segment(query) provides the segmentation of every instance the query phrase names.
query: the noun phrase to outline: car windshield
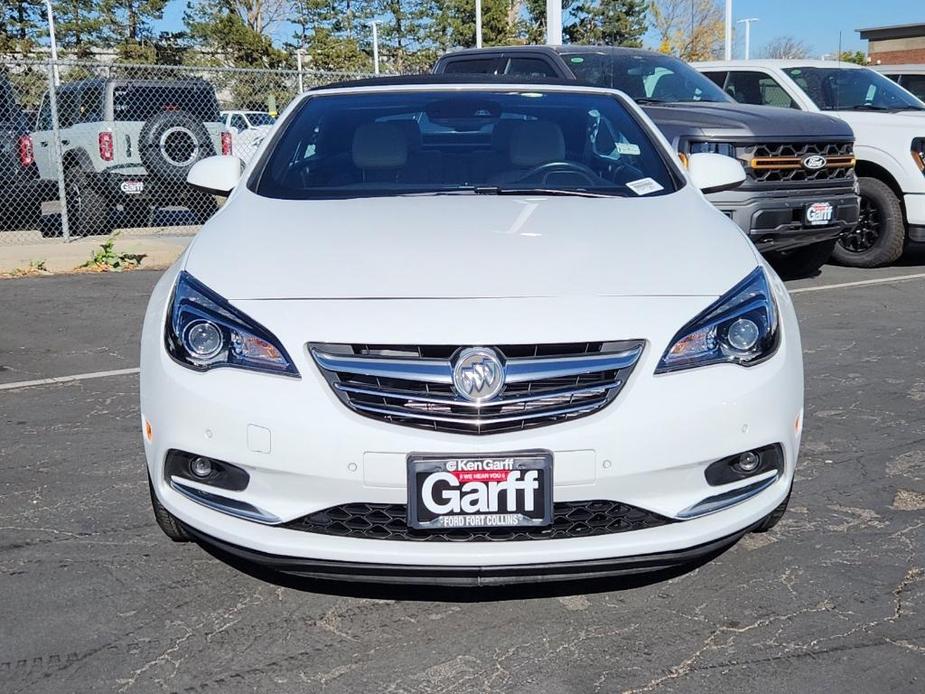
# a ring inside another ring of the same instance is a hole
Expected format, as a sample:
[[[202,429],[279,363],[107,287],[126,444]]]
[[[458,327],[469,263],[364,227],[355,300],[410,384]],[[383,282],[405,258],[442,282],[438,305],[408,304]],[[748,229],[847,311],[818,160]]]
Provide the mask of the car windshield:
[[[314,93],[289,119],[251,184],[256,193],[269,197],[293,199],[430,194],[512,194],[534,192],[569,195],[606,196],[659,195],[675,191],[679,184],[662,150],[619,99],[611,95],[575,92],[491,90],[412,90],[401,92]]]
[[[925,104],[882,75],[870,69],[840,68],[795,67],[784,70],[821,110],[828,111],[851,110],[882,110],[886,111],[909,110],[925,110]]]
[[[727,102],[732,100],[709,79],[679,59],[658,54],[598,52],[583,51],[577,52],[562,51],[561,56],[579,81],[597,86],[619,89],[641,103],[702,102]]]
[[[258,126],[273,125],[276,119],[268,113],[262,112],[247,112],[246,115],[248,120],[252,126]]]

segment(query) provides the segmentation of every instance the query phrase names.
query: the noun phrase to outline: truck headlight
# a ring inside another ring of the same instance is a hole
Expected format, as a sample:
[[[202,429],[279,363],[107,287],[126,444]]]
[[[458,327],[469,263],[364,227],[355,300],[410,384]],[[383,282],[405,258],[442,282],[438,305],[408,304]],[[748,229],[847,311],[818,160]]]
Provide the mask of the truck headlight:
[[[925,137],[914,138],[911,144],[911,154],[919,170],[925,174]]]
[[[689,146],[689,154],[702,153],[718,153],[732,158],[736,158],[736,147],[733,143],[717,142],[691,142]]]

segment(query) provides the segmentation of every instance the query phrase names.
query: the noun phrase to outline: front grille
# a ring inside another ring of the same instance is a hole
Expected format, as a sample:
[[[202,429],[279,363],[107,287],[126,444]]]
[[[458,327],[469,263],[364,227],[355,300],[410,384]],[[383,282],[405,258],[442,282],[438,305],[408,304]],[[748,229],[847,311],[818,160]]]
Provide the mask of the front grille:
[[[407,506],[403,504],[353,503],[328,508],[291,521],[279,527],[306,532],[352,538],[403,541],[432,542],[484,542],[565,539],[627,532],[660,526],[675,522],[671,519],[649,511],[615,501],[603,500],[559,502],[554,504],[553,524],[546,527],[456,529],[446,530],[420,530],[407,527]]]
[[[493,399],[479,403],[470,402],[459,395],[453,386],[453,359],[466,347],[421,345],[309,344],[313,357],[337,396],[347,407],[364,416],[396,424],[438,431],[477,435],[523,430],[569,420],[590,414],[606,406],[616,398],[642,352],[642,340],[604,343],[502,345],[493,347],[504,363],[506,376],[504,388]]]
[[[740,145],[736,147],[736,156],[743,162],[750,180],[757,183],[819,182],[842,179],[850,180],[853,176],[855,158],[852,143],[768,143],[753,145]],[[804,158],[813,155],[825,156],[827,162],[825,167],[815,170],[811,170],[804,167],[802,162]]]

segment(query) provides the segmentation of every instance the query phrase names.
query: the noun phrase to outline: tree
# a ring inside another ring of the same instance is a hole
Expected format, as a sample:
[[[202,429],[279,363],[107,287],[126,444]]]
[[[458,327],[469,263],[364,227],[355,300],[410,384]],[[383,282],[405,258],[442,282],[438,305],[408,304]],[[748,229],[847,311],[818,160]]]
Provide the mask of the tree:
[[[791,36],[778,36],[766,44],[759,53],[760,57],[772,59],[801,59],[810,56],[810,48],[803,42]]]
[[[642,39],[647,27],[648,0],[598,0],[591,2],[584,2],[574,6],[570,13],[573,19],[565,28],[565,33],[571,43],[641,47]]]
[[[0,9],[0,52],[6,53],[13,52],[27,53],[34,47],[43,30],[42,14],[44,9],[41,0],[6,0],[4,4]]]
[[[457,47],[475,47],[475,19],[474,0],[435,0],[430,3],[433,12],[430,24],[430,41],[435,49],[441,52]],[[518,14],[520,7],[520,2],[516,0],[482,0],[482,21],[483,45],[487,46],[509,44],[515,41],[518,31]]]
[[[310,69],[329,71],[368,71],[372,69],[371,31],[368,22],[372,17],[370,3],[358,5],[348,0],[292,0],[290,11],[290,21],[298,27],[289,45],[290,49],[306,49]]]
[[[104,41],[106,21],[98,10],[98,3],[94,0],[61,0],[53,4],[55,19],[56,38],[59,45],[63,48],[71,51],[79,58],[85,58],[90,56],[93,48],[101,45]]]
[[[721,53],[724,40],[724,11],[717,0],[653,0],[650,7],[653,25],[659,36],[659,50],[664,53],[676,55],[686,60],[704,60],[716,57]]]
[[[191,38],[205,44],[232,66],[266,67],[271,68],[287,66],[287,54],[274,46],[269,31],[279,17],[277,13],[281,0],[196,0],[188,5],[184,18]]]
[[[839,57],[840,62],[848,62],[866,66],[868,63],[868,59],[866,55],[863,51],[858,50],[853,52],[849,51],[842,51]]]
[[[154,41],[152,24],[162,18],[166,0],[104,0],[101,4],[101,9],[106,22],[106,41],[116,47],[120,60],[127,62],[152,63],[157,61],[158,54]]]

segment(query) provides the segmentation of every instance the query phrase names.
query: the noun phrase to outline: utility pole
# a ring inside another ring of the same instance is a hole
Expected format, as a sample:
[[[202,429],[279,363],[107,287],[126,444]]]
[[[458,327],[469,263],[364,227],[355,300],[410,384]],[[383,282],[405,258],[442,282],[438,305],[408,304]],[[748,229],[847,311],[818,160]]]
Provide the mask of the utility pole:
[[[562,7],[561,0],[547,0],[546,5],[546,23],[547,27],[546,44],[553,46],[562,45]]]
[[[739,24],[745,23],[744,57],[745,61],[750,59],[750,28],[752,23],[755,22],[760,21],[759,18],[747,18],[736,21]]]
[[[298,84],[298,90],[299,94],[304,93],[303,72],[303,57],[304,49],[299,47],[296,51],[297,62]]]
[[[379,61],[379,55],[378,34],[377,21],[373,20],[371,23],[372,28],[373,48],[374,72],[375,76],[380,74]]]
[[[476,41],[476,48],[482,48],[482,4],[481,0],[475,0],[475,19]]]
[[[732,59],[732,0],[726,0],[725,5],[725,11],[724,34],[725,40],[724,55],[724,59],[728,61]]]

